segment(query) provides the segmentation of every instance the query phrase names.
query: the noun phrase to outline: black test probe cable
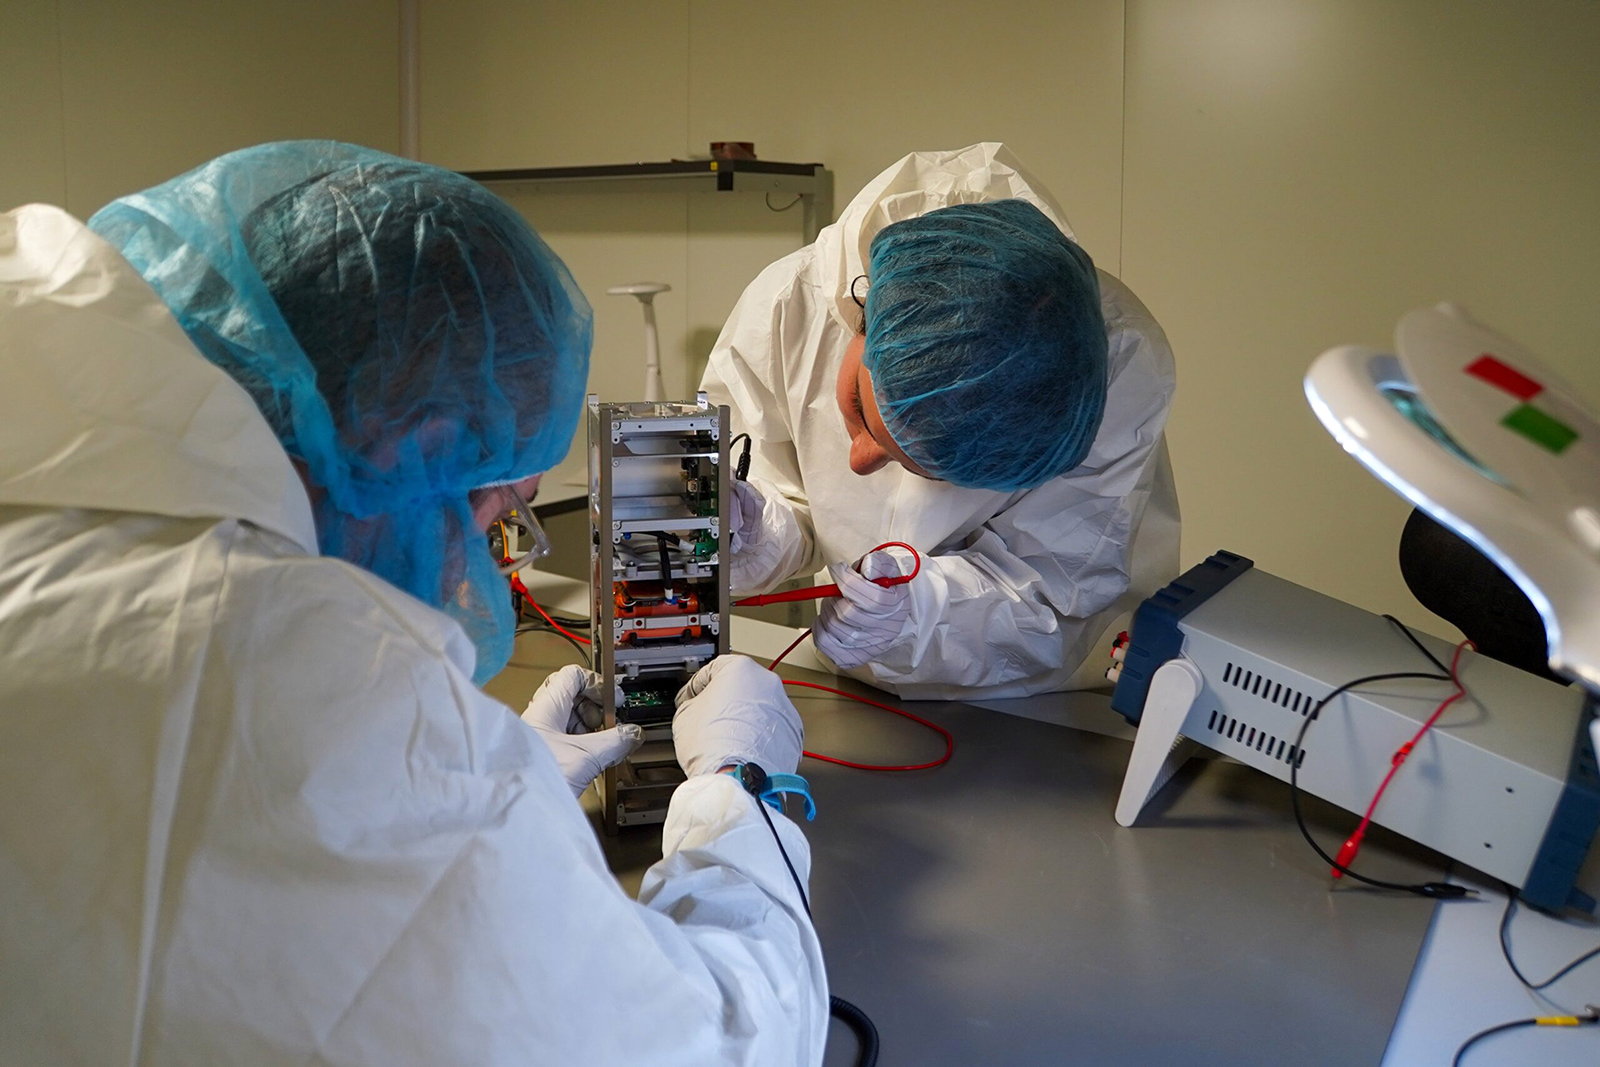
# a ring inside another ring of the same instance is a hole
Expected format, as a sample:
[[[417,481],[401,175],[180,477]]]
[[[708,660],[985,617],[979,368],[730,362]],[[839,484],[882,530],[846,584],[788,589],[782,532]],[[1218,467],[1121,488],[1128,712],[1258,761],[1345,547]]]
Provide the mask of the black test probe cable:
[[[837,996],[830,995],[829,1002],[830,1015],[840,1020],[854,1032],[858,1041],[857,1067],[875,1067],[879,1049],[879,1034],[869,1016],[856,1005]],[[807,894],[795,868],[766,809],[766,803],[759,797],[751,795],[768,826],[793,880],[808,918],[812,915]]]
[[[1310,847],[1336,871],[1373,887],[1394,890],[1435,899],[1453,899],[1475,894],[1464,887],[1439,882],[1404,884],[1371,878],[1358,873],[1325,852],[1310,835],[1300,807],[1297,777],[1298,758],[1291,763],[1290,784],[1292,804],[1298,827]],[[1455,672],[1430,652],[1404,623],[1390,615],[1385,615],[1441,673],[1398,672],[1370,675],[1342,684],[1317,703],[1303,723],[1296,741],[1295,751],[1300,753],[1309,727],[1326,705],[1342,694],[1359,686],[1382,680],[1423,679],[1456,682],[1460,691],[1460,684]],[[1581,1027],[1600,1024],[1600,1007],[1587,1004],[1585,1014],[1540,1016],[1513,1020],[1486,1028],[1470,1036],[1457,1050],[1452,1061],[1452,1067],[1460,1067],[1468,1051],[1483,1040],[1503,1032],[1532,1027]],[[1509,928],[1518,898],[1516,887],[1506,884],[1507,901],[1499,927],[1499,940],[1502,954],[1508,967],[1523,986],[1533,992],[1540,992],[1583,965],[1600,957],[1600,947],[1587,951],[1537,983],[1527,978],[1513,958],[1509,943]]]
[[[1600,947],[1592,949],[1563,966],[1542,981],[1535,982],[1527,977],[1513,958],[1509,942],[1509,928],[1518,900],[1517,888],[1506,883],[1507,900],[1499,926],[1499,941],[1503,957],[1508,967],[1521,984],[1531,992],[1539,993],[1584,964],[1600,957]],[[1513,1020],[1485,1028],[1472,1035],[1458,1048],[1452,1061],[1452,1067],[1460,1067],[1469,1049],[1486,1039],[1500,1033],[1524,1028],[1557,1026],[1578,1027],[1600,1024],[1600,1007],[1587,1004],[1585,1014],[1537,1016]]]
[[[856,1005],[837,996],[830,995],[829,1003],[830,1015],[844,1023],[857,1037],[859,1049],[857,1061],[858,1067],[875,1067],[879,1050],[879,1034],[869,1016]],[[753,798],[770,830],[794,882],[807,916],[812,917],[807,893],[767,811],[765,803],[758,796]],[[740,433],[730,440],[730,449],[742,439],[746,442],[733,474],[739,480],[747,480],[752,442],[748,433]]]

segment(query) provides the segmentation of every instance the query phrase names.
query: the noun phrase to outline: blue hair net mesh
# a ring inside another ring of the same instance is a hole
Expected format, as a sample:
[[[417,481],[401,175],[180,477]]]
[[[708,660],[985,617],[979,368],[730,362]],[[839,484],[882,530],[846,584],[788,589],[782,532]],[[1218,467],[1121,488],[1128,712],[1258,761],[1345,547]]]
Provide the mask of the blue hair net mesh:
[[[475,681],[489,678],[508,661],[515,627],[508,588],[471,516],[469,490],[526,478],[554,466],[565,454],[580,415],[592,334],[592,311],[564,265],[511,208],[479,185],[452,172],[351,145],[314,141],[269,144],[231,153],[167,183],[109,204],[89,224],[122,252],[160,295],[202,353],[247,388],[288,452],[309,468],[320,550],[362,566],[459,620],[478,649]]]
[[[1106,398],[1108,345],[1092,259],[1030,202],[1009,199],[948,207],[884,227],[871,242],[864,359],[882,417],[896,443],[927,473],[960,486],[1006,491],[1032,488],[1081,464],[1099,428]]]

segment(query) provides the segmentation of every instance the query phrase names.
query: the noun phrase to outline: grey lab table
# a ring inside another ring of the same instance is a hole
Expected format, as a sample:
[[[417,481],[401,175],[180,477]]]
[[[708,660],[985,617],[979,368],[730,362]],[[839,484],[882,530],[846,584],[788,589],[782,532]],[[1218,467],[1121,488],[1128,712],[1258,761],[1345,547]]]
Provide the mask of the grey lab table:
[[[813,849],[811,898],[834,992],[865,1008],[881,1030],[884,1067],[902,1064],[1214,1064],[1243,1065],[1379,1064],[1430,922],[1432,904],[1346,887],[1330,892],[1326,872],[1296,835],[1283,786],[1232,763],[1193,762],[1136,830],[1117,827],[1111,812],[1129,749],[1128,740],[956,703],[905,705],[950,729],[958,738],[955,759],[937,770],[883,775],[806,761],[821,814],[806,830]],[[915,723],[803,688],[794,692],[812,750],[870,762],[921,762],[941,751],[938,738]],[[553,636],[524,635],[512,665],[488,689],[517,708],[549,669],[573,659],[572,650]],[[1441,877],[1438,858],[1380,833],[1363,850],[1363,863],[1376,875],[1410,881]],[[641,828],[601,842],[625,887],[634,892],[644,868],[659,857],[659,832]],[[1334,843],[1346,821],[1314,801],[1308,808],[1314,831]],[[1103,695],[1062,694],[1080,718],[1111,717]],[[836,1024],[827,1063],[853,1063],[853,1039]]]

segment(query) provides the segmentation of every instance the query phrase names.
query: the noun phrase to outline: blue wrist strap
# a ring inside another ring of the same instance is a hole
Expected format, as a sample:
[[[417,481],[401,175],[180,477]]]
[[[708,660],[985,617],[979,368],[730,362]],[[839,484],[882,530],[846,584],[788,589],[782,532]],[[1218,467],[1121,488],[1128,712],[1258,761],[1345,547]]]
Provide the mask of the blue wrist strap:
[[[766,787],[759,795],[760,799],[779,812],[783,812],[783,794],[792,794],[800,796],[804,800],[807,821],[813,821],[817,810],[807,782],[803,777],[793,774],[780,773],[766,775]],[[736,767],[723,772],[723,773],[739,778],[740,769]]]
[[[761,799],[777,810],[782,811],[782,794],[788,793],[797,795],[804,799],[807,821],[815,820],[816,806],[810,793],[807,781],[799,775],[781,773],[768,775],[768,789],[761,794]]]

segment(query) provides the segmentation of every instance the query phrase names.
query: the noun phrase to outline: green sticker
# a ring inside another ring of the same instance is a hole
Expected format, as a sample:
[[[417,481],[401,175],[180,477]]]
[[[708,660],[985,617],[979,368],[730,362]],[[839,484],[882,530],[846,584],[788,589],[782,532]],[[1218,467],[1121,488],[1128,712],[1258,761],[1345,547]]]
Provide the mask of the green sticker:
[[[1555,454],[1559,454],[1578,438],[1578,433],[1567,425],[1531,405],[1525,404],[1516,408],[1502,420],[1502,425],[1518,433]]]

